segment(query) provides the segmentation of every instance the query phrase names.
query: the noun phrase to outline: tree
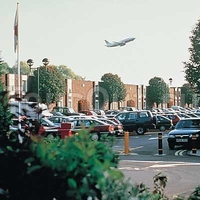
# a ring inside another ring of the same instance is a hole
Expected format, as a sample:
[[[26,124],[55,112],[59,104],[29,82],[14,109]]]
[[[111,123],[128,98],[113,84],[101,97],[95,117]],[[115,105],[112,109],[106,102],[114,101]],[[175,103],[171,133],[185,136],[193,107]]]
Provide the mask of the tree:
[[[111,103],[114,102],[118,102],[125,99],[126,95],[126,89],[124,84],[121,80],[121,78],[116,74],[106,73],[108,74],[105,74],[101,77],[102,83],[100,83],[100,94],[104,96],[104,99],[108,101],[109,105],[109,109],[110,109]],[[106,92],[108,94],[105,94],[105,90]]]
[[[31,70],[30,69],[30,68],[26,62],[22,61],[20,63],[20,74],[23,75],[29,75]],[[18,66],[16,65],[11,68],[12,69],[12,73],[17,74],[18,74]]]
[[[6,74],[10,72],[11,70],[8,65],[8,64],[4,62],[3,58],[1,56],[1,50],[0,52],[0,76],[2,74]]]
[[[61,74],[62,73],[66,79],[72,79],[79,80],[83,80],[84,78],[80,76],[75,74],[71,69],[64,65],[59,65],[58,67],[57,65],[58,72],[59,70]]]
[[[3,51],[0,51],[0,64],[2,64],[4,62],[2,57],[1,56],[1,52]]]
[[[5,136],[9,129],[9,125],[13,124],[12,123],[11,119],[12,117],[12,115],[9,110],[8,103],[8,92],[4,90],[4,86],[2,82],[0,80],[0,143],[1,145],[3,141],[4,143]]]
[[[163,103],[167,103],[169,99],[169,88],[167,84],[166,84],[162,78],[158,77],[155,77],[149,80],[149,86],[147,88],[146,96],[147,100],[147,104],[152,107],[155,102],[157,106],[157,108],[159,104]]]
[[[185,62],[183,62],[185,71],[185,77],[188,82],[189,84],[190,82],[191,87],[193,87],[197,93],[200,93],[200,52],[200,21],[199,19],[194,28],[191,32],[192,35],[188,38],[190,38],[191,46],[188,50],[189,50],[190,56],[189,61]]]
[[[65,79],[63,75],[64,74],[61,74],[55,66],[50,66],[44,67],[46,66],[41,66],[34,71],[33,87],[33,91],[28,91],[31,92],[36,92],[34,93],[38,94],[38,88],[39,88],[39,96],[42,101],[48,103],[55,102],[59,100],[65,93]],[[38,80],[38,76],[39,74],[39,78]],[[39,83],[39,87],[38,87],[38,83]]]
[[[193,103],[193,98],[195,98],[195,94],[193,89],[189,83],[185,83],[182,87],[181,92],[181,98],[183,102],[184,100],[184,104],[188,104],[189,105]]]

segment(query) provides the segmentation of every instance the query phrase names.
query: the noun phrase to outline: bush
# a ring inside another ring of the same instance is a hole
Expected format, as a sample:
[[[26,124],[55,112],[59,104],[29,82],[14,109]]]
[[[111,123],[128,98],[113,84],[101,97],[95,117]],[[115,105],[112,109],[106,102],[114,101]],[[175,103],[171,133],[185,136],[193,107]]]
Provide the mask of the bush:
[[[154,176],[154,191],[151,193],[145,185],[133,183],[130,179],[126,179],[122,172],[118,170],[119,157],[112,151],[113,138],[104,138],[100,141],[91,141],[89,130],[82,129],[78,135],[64,139],[57,138],[40,138],[37,136],[24,136],[24,141],[20,144],[16,132],[5,138],[4,142],[0,147],[0,199],[19,200],[54,200],[106,200],[164,200],[169,199],[164,195],[164,190],[166,186],[167,177],[161,174]],[[193,192],[189,200],[199,199],[199,187]],[[177,197],[176,200],[182,200],[185,198]]]

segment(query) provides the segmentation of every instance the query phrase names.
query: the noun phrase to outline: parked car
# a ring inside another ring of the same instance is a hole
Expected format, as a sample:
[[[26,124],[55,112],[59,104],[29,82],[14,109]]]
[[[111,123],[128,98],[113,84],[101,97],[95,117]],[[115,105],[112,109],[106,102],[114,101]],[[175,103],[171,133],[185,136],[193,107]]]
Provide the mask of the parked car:
[[[195,117],[199,118],[199,116],[192,112],[187,112],[186,114],[191,117]]]
[[[157,120],[156,128],[160,130],[161,131],[163,131],[171,129],[173,126],[172,120],[171,120],[168,118],[164,116],[160,115],[156,115],[154,116],[158,119]]]
[[[116,115],[122,111],[116,110],[106,110],[105,113],[106,116],[110,118],[112,118]]]
[[[12,125],[10,125],[9,130],[12,132],[17,132],[19,129],[19,127],[22,132],[26,132],[25,131],[28,127],[29,129],[32,133],[33,134],[39,134],[39,132],[43,136],[48,136],[46,135],[52,134],[57,135],[58,133],[58,129],[59,127],[54,124],[49,120],[46,118],[42,118],[38,121],[30,118],[26,118],[22,121],[21,122],[21,126],[19,126],[19,121],[19,120],[15,118],[11,121],[13,121]],[[41,131],[42,129],[42,132],[40,132]]]
[[[168,133],[168,140],[167,138],[169,149],[175,149],[173,148],[177,145],[184,145],[188,147],[189,148],[191,148],[192,144],[192,134],[195,134],[196,136],[196,141],[199,146],[200,144],[200,118],[184,118],[186,119],[182,119],[176,124],[175,128]]]
[[[114,127],[115,134],[116,136],[123,135],[124,131],[123,130],[123,126],[120,122],[120,124],[112,120],[104,118],[100,118],[99,120],[104,122],[108,124],[112,124]]]
[[[115,132],[114,130],[114,126],[112,124],[108,124],[97,119],[91,118],[82,118],[78,119],[70,119],[70,122],[73,122],[73,127],[75,127],[71,130],[73,134],[74,134],[81,130],[83,127],[87,129],[92,127],[91,132],[90,130],[91,135],[91,139],[94,140],[100,140],[101,136],[104,134],[106,136],[114,136]]]
[[[141,135],[148,131],[150,129],[156,129],[156,124],[157,124],[156,120],[157,120],[149,110],[144,110],[140,111],[128,111],[119,113],[114,117],[117,119],[123,124],[124,130],[125,131],[133,132],[134,130],[139,135]]]
[[[167,113],[164,114],[162,115],[172,120],[173,126],[175,126],[176,125],[179,120],[180,122],[181,116],[180,118],[177,114],[173,113],[170,114],[170,113],[165,114]]]
[[[93,116],[97,116],[97,113],[91,110],[83,110],[79,112],[82,113],[86,115]]]
[[[177,114],[181,119],[184,118],[191,118],[191,116],[190,116],[185,113],[177,112]]]
[[[69,122],[70,120],[70,116],[61,115],[59,116],[53,116],[48,118],[48,120],[49,120],[55,125],[60,127],[61,125],[61,123],[65,122]]]
[[[67,116],[76,115],[85,115],[83,113],[79,113],[75,112],[73,108],[67,107],[54,107],[52,112],[58,112],[62,113],[62,114]]]

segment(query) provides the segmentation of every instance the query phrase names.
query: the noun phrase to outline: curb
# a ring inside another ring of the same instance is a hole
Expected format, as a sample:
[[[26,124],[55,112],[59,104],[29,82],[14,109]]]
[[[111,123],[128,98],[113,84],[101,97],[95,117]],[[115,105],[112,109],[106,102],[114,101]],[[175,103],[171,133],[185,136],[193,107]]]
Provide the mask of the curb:
[[[192,153],[192,150],[188,151],[187,150],[187,155],[192,156],[199,156],[200,158],[200,150],[197,150],[196,153]]]

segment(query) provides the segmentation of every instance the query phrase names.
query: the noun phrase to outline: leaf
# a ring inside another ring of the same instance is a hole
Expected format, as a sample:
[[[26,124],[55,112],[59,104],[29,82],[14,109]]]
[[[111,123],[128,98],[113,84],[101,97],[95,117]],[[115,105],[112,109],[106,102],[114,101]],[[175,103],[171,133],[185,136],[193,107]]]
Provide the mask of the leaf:
[[[31,174],[33,172],[42,168],[43,167],[39,165],[35,165],[29,168],[28,169],[27,174]]]
[[[6,150],[13,151],[13,148],[10,146],[5,147],[8,149]]]
[[[76,189],[77,188],[77,184],[75,180],[71,178],[68,179],[68,184],[71,189]]]

